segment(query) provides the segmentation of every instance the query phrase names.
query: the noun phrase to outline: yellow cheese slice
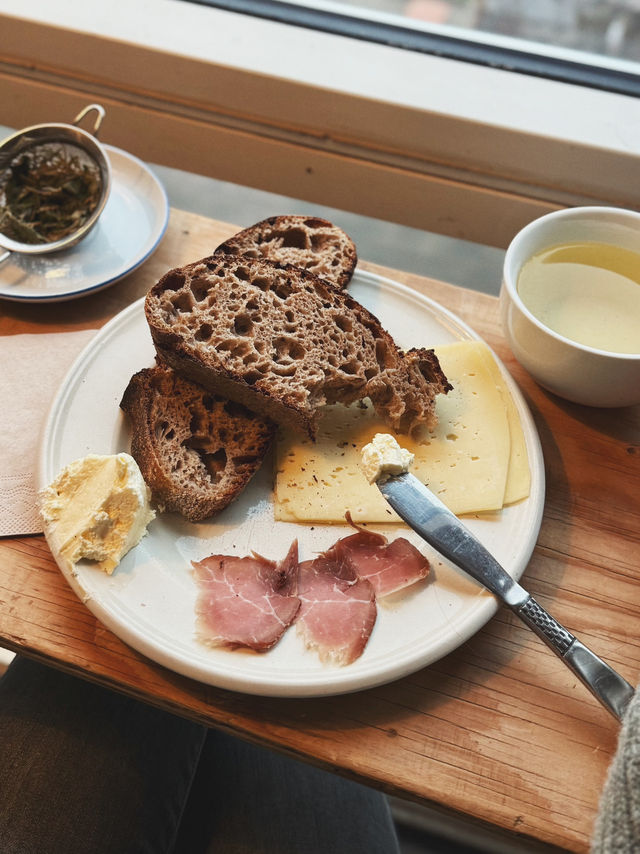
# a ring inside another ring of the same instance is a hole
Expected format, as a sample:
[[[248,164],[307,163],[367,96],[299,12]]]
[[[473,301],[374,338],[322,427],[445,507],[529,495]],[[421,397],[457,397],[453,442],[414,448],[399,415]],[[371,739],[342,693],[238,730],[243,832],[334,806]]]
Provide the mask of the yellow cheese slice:
[[[506,411],[510,433],[510,453],[503,505],[508,505],[523,499],[529,495],[531,482],[531,477],[526,442],[520,418],[513,398],[505,382],[501,371],[489,350],[485,347],[487,365],[501,394]]]
[[[470,341],[439,347],[437,352],[444,371],[455,389],[437,400],[439,422],[435,431],[414,438],[398,437],[400,444],[416,456],[410,471],[425,482],[455,514],[499,510],[506,496],[524,496],[528,490],[521,472],[528,471],[526,450],[517,412],[490,351],[482,342]],[[356,404],[349,407],[337,406],[327,407],[321,419],[316,443],[291,432],[281,431],[278,441],[274,511],[276,519],[283,521],[342,522],[348,510],[357,522],[390,522],[399,520],[379,493],[377,487],[369,484],[361,470],[361,449],[378,432],[390,432],[369,405]],[[511,484],[512,430],[518,437],[513,457],[516,474]]]
[[[530,489],[530,471],[525,438],[520,418],[515,403],[499,367],[487,345],[480,341],[467,341],[435,348],[442,365],[447,363],[447,353],[463,353],[462,357],[482,361],[482,368],[490,374],[501,395],[509,426],[510,446],[507,477],[502,505],[512,504],[528,496]],[[449,365],[452,370],[455,366]]]

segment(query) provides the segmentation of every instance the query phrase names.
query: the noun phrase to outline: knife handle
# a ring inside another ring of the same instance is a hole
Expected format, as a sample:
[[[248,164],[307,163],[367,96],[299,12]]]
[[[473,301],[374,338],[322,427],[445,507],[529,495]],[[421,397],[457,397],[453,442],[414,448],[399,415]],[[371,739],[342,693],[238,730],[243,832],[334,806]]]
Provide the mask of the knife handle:
[[[562,658],[576,638],[547,612],[533,597],[529,596],[525,602],[514,610],[527,625],[555,652]]]
[[[634,691],[632,686],[568,631],[530,596],[525,602],[512,608],[519,617],[563,660],[600,702],[617,718],[621,720]]]

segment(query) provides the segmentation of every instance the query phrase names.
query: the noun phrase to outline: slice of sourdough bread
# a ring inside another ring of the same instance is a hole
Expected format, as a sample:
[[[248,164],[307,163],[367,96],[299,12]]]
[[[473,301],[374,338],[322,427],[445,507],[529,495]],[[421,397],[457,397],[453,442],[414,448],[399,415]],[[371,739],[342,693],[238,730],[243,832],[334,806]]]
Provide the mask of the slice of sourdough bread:
[[[281,264],[289,264],[303,268],[341,287],[346,287],[352,277],[357,261],[356,245],[344,231],[327,220],[311,216],[285,215],[268,218],[240,232],[219,246],[214,250],[234,255],[243,255],[255,258],[263,258]]]
[[[180,374],[279,423],[298,427],[314,437],[320,407],[328,403],[345,403],[370,398],[376,411],[396,432],[409,433],[419,425],[435,425],[435,396],[451,389],[433,351],[418,348],[403,354],[375,317],[346,293],[300,268],[275,265],[265,260],[218,254],[167,273],[146,295],[145,312],[158,356]]]
[[[132,427],[131,454],[137,462],[154,500],[161,510],[175,511],[194,522],[208,518],[221,510],[237,497],[260,466],[274,436],[275,425],[258,417],[236,403],[220,398],[178,375],[165,365],[138,371],[131,379],[125,391],[120,405],[130,418]]]

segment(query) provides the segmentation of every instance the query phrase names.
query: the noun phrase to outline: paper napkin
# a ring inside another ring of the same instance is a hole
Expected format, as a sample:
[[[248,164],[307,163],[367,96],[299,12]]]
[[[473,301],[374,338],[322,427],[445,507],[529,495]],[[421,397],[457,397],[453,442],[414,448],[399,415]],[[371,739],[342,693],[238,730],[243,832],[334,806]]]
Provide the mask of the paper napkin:
[[[0,408],[0,536],[21,535],[39,533],[43,531],[36,504],[37,492],[36,471],[41,435],[51,403],[58,388],[75,358],[94,335],[97,330],[82,330],[73,332],[16,335],[0,337],[0,353],[2,401]]]

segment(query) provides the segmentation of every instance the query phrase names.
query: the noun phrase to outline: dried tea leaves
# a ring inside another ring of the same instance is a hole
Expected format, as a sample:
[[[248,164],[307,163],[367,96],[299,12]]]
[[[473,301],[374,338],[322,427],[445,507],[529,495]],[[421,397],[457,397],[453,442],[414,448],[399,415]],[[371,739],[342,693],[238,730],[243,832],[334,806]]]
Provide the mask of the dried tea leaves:
[[[102,189],[101,175],[98,165],[81,149],[69,144],[45,143],[33,146],[18,154],[0,177],[0,231],[7,237],[18,242],[31,244],[56,242],[77,231],[89,218],[100,201]]]

